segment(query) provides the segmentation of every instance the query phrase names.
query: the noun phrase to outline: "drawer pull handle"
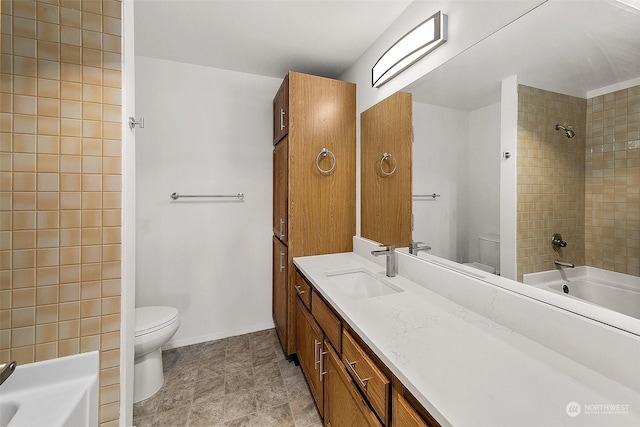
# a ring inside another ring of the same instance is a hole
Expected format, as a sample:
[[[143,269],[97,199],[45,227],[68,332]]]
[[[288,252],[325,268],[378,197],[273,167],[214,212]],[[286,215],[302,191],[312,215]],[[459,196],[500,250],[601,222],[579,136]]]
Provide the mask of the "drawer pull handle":
[[[284,118],[285,114],[285,110],[283,109],[281,109],[280,112],[280,129],[281,131],[285,129]]]
[[[284,236],[285,238],[283,227],[284,229],[284,219],[280,219],[280,239],[284,239]]]
[[[280,251],[280,272],[282,272],[283,271],[285,267],[283,262],[284,252],[282,251]]]
[[[301,289],[300,285],[295,285],[295,287],[298,293],[301,295],[305,293],[305,291]]]
[[[327,354],[329,352],[324,351],[323,352],[321,347],[319,355],[320,361],[320,379],[321,383],[323,380],[323,376],[328,372],[324,370],[323,356]]]
[[[318,356],[318,345],[321,344],[323,344],[319,341],[314,339],[314,359],[315,365],[314,367],[316,371],[318,369],[318,365],[320,362]]]
[[[357,362],[350,362],[345,356],[345,360],[347,363],[347,365],[356,377],[357,379],[360,383],[362,387],[366,390],[368,382],[369,379],[370,381],[370,377],[362,379],[359,374],[357,372],[354,366]]]

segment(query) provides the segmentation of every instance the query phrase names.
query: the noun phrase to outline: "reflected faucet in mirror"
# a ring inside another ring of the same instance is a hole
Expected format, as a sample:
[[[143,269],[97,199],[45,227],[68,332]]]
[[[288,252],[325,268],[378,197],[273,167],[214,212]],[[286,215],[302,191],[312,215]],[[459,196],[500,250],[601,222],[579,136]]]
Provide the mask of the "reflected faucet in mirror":
[[[552,246],[555,252],[557,252],[562,258],[561,248],[567,247],[567,242],[563,240],[560,233],[555,233],[552,237]],[[562,259],[555,259],[554,264],[561,267],[566,267],[573,268],[576,266],[572,262]]]
[[[428,251],[432,249],[430,246],[424,244],[424,242],[419,242],[411,241],[409,246],[409,250],[410,254],[418,256],[417,255],[419,251]],[[424,245],[424,246],[420,246],[420,245]]]
[[[572,262],[561,259],[558,259],[554,261],[554,264],[558,266],[565,267],[574,268],[575,266]]]
[[[562,248],[563,248],[567,246],[567,242],[563,240],[562,241],[562,237],[560,233],[555,233],[552,238],[552,246],[555,252],[559,252],[561,247]]]
[[[620,239],[621,245],[597,244],[604,236],[626,236],[637,232],[637,222],[616,221],[586,233],[588,219],[604,216],[604,198],[611,196],[610,187],[599,184],[605,174],[614,172],[617,179],[636,177],[621,157],[637,151],[635,141],[617,140],[620,151],[596,152],[602,138],[594,130],[616,134],[616,123],[630,122],[631,109],[608,110],[616,115],[606,124],[594,120],[599,109],[605,109],[605,100],[631,98],[637,91],[638,67],[627,67],[631,59],[637,66],[639,38],[633,35],[639,15],[612,1],[581,2],[579,8],[570,2],[546,2],[403,89],[413,95],[404,115],[398,105],[391,105],[380,115],[362,113],[361,151],[371,153],[362,164],[362,184],[372,180],[371,186],[362,185],[362,237],[406,248],[411,240],[428,241],[433,247],[429,254],[456,262],[495,265],[482,261],[483,245],[505,278],[525,282],[516,291],[564,309],[575,309],[573,304],[552,294],[548,299],[530,287],[538,274],[553,274],[561,280],[563,271],[582,278],[605,273],[608,281],[629,283],[635,288],[640,287],[637,265],[629,255],[638,239]],[[374,173],[382,152],[400,153],[395,146],[381,143],[397,140],[383,132],[404,127],[415,137],[407,160],[412,166],[412,175],[406,183],[417,196],[423,188],[450,196],[443,199],[413,198],[411,214],[397,212],[397,188],[378,187],[395,183],[400,167],[394,176],[382,179]],[[517,46],[516,39],[542,47],[552,39],[573,53],[571,67],[558,66],[558,58],[543,54],[533,60],[532,55],[504,55],[506,47]],[[594,314],[587,306],[579,312],[624,330],[638,330],[640,322],[630,326],[629,319],[611,320],[606,312]],[[517,99],[519,111],[528,111],[523,120],[502,120],[502,110]],[[636,217],[632,200],[621,198],[615,214]],[[553,255],[549,251],[549,236],[561,228],[572,244],[559,238]],[[547,159],[562,158],[562,165],[549,174]],[[567,37],[567,24],[576,24],[580,28],[575,37]],[[504,244],[480,237],[501,232]],[[527,184],[505,192],[503,184],[521,181]],[[509,141],[516,126],[516,143],[503,147],[504,135]],[[390,233],[403,227],[411,231],[396,239]],[[586,61],[575,61],[587,52],[595,54]],[[518,76],[516,80],[504,79],[506,70]],[[509,161],[494,154],[511,152]],[[620,156],[605,163],[604,158],[615,153]],[[544,105],[563,105],[561,111]],[[567,13],[574,17],[571,23],[566,22]]]

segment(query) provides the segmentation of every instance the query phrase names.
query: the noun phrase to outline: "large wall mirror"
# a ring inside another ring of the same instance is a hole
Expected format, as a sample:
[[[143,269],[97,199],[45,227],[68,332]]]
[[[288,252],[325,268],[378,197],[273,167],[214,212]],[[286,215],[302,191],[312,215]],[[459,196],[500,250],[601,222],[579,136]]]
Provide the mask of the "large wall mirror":
[[[623,287],[640,289],[640,186],[640,63],[639,10],[616,0],[578,1],[548,1],[405,88],[412,96],[413,144],[412,157],[412,239],[431,246],[430,254],[462,264],[469,264],[487,278],[501,271],[494,254],[506,245],[500,243],[501,222],[514,222],[516,240],[514,253],[508,254],[518,266],[513,278],[523,282],[533,273],[548,271],[569,282],[574,269],[558,267],[553,261],[561,259],[579,266],[593,266],[601,272],[619,273]],[[640,293],[626,295],[627,308],[602,310],[563,296],[562,286],[554,292],[543,292],[529,284],[519,286],[517,291],[639,334],[640,328]],[[515,152],[504,153],[504,123],[500,123],[504,100],[502,81],[517,75],[517,139]],[[503,180],[517,181],[515,214],[505,218],[504,197],[500,190]],[[568,245],[554,252],[550,239],[556,231]],[[516,162],[515,174],[505,176],[503,162]]]

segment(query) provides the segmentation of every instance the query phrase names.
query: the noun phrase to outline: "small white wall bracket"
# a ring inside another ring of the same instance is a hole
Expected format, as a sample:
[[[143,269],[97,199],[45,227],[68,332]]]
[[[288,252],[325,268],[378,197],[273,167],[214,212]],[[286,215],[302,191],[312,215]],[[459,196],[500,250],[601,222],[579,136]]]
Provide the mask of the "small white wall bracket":
[[[142,117],[138,120],[137,121],[135,117],[130,116],[129,119],[129,126],[131,129],[135,129],[136,126],[139,126],[140,128],[144,128],[144,118]]]
[[[511,157],[511,153],[509,152],[504,152],[503,154],[503,158],[505,159],[509,159]]]

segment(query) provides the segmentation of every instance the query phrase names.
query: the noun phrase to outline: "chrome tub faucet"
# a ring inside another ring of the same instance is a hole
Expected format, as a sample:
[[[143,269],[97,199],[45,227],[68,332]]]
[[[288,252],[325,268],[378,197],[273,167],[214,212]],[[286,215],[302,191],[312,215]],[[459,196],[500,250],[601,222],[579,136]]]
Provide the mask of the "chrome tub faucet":
[[[395,246],[391,245],[381,245],[385,249],[371,251],[371,254],[377,257],[382,255],[386,256],[386,277],[395,277],[397,273],[397,255],[395,251]]]
[[[0,385],[5,382],[14,371],[17,365],[15,361],[11,361],[13,362],[5,363],[1,363],[0,366]]]
[[[561,259],[556,259],[554,262],[555,265],[565,267],[574,268],[575,266],[572,262]]]

